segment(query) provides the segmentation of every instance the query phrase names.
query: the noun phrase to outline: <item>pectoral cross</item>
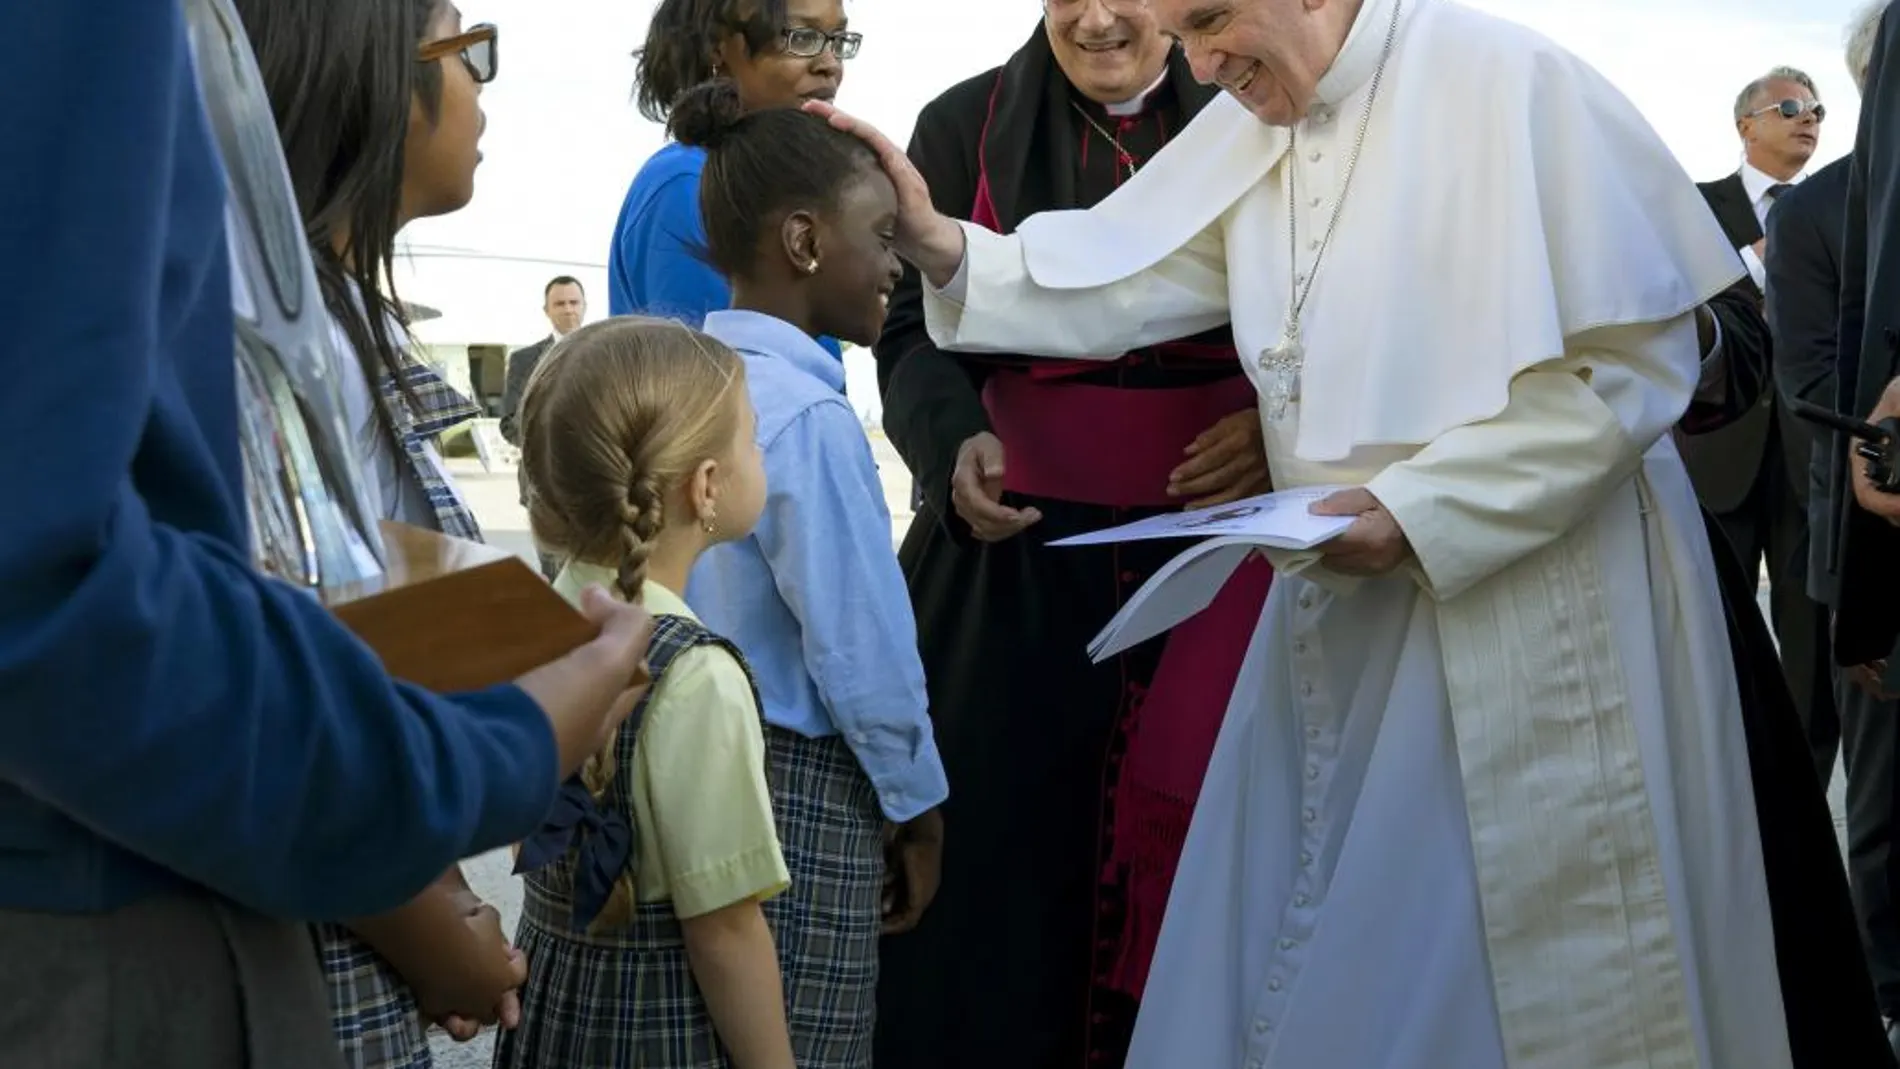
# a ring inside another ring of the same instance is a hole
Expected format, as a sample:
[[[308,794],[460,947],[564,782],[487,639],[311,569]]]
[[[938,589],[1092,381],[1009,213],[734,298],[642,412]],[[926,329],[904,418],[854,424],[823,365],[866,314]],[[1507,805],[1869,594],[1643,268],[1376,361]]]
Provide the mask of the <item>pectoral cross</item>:
[[[1263,353],[1259,358],[1259,365],[1267,375],[1266,388],[1267,416],[1270,421],[1278,422],[1284,419],[1289,403],[1299,400],[1304,351],[1298,337],[1298,325],[1289,323],[1283,333],[1281,343]]]

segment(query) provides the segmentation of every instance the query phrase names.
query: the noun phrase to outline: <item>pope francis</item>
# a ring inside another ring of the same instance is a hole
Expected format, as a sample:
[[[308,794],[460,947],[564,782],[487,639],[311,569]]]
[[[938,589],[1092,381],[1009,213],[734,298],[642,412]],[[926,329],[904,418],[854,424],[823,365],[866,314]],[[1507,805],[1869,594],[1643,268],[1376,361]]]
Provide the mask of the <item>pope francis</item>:
[[[1345,535],[1309,554],[1284,556],[1226,717],[1176,882],[1128,1064],[1134,1069],[1723,1069],[1888,1065],[1885,1041],[1864,990],[1842,997],[1844,1027],[1815,1028],[1785,995],[1742,702],[1709,539],[1669,432],[1689,405],[1699,369],[1695,310],[1744,270],[1688,178],[1633,105],[1587,65],[1526,29],[1445,0],[1150,0],[1162,26],[1181,41],[1199,77],[1227,91],[1129,183],[1094,210],[1033,216],[1007,237],[941,217],[902,153],[863,123],[812,105],[873,144],[900,194],[899,251],[923,272],[932,337],[944,348],[1098,358],[1229,322],[1261,405],[1275,487],[1347,486],[1319,508],[1358,517]],[[1803,938],[1852,941],[1838,924]]]

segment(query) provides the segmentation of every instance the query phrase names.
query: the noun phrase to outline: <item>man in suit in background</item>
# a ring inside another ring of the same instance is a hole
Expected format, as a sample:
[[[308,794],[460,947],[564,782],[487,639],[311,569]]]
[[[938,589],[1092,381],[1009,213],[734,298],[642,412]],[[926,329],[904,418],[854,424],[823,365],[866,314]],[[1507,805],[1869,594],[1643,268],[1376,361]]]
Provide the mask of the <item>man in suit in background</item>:
[[[1827,618],[1807,591],[1807,533],[1806,496],[1811,438],[1777,403],[1775,389],[1765,389],[1749,412],[1719,431],[1681,440],[1684,459],[1703,504],[1715,516],[1748,574],[1757,574],[1765,560],[1771,588],[1770,612],[1788,681],[1810,746],[1817,775],[1824,784],[1831,778],[1840,731],[1826,659]],[[1776,199],[1797,188],[1816,146],[1824,111],[1809,75],[1783,66],[1753,81],[1737,97],[1733,116],[1745,153],[1738,172],[1700,188],[1750,273],[1744,286],[1759,300],[1765,278],[1764,255],[1771,255],[1764,228]]]
[[[1848,759],[1849,868],[1881,1008],[1889,1022],[1889,1039],[1900,1056],[1900,921],[1891,890],[1900,886],[1900,852],[1891,848],[1893,830],[1900,821],[1900,791],[1896,791],[1894,768],[1900,737],[1893,723],[1895,706],[1884,699],[1896,685],[1886,669],[1896,662],[1896,638],[1900,638],[1900,526],[1900,496],[1875,492],[1841,436],[1821,434],[1836,509],[1830,517],[1834,528],[1821,590],[1835,598],[1834,658],[1848,684],[1858,686],[1864,696],[1842,699],[1844,741]],[[1849,160],[1840,259],[1840,297],[1835,395],[1829,397],[1827,381],[1812,373],[1794,386],[1806,386],[1816,401],[1872,421],[1900,414],[1900,383],[1893,339],[1900,326],[1900,173],[1900,17],[1892,17],[1887,0],[1874,0],[1849,40],[1850,67],[1861,64],[1863,102],[1856,148]]]
[[[586,312],[586,298],[582,283],[570,276],[558,276],[544,287],[544,312],[552,327],[552,334],[536,343],[512,353],[508,359],[499,424],[500,432],[509,443],[520,447],[519,409],[526,386],[540,360],[552,347],[583,323]],[[542,552],[540,559],[542,571],[551,581],[558,572],[559,561]],[[527,504],[527,487],[524,466],[519,473],[521,504]]]

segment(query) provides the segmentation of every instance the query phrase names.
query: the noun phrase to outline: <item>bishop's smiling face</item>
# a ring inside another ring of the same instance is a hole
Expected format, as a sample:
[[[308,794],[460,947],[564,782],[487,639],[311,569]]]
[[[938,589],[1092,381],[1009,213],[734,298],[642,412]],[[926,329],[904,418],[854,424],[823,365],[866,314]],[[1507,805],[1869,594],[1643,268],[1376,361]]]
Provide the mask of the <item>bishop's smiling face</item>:
[[[1056,61],[1071,84],[1086,97],[1104,104],[1120,103],[1140,95],[1160,78],[1167,61],[1171,42],[1160,32],[1153,14],[1144,0],[1046,0],[1044,24]]]
[[[1282,126],[1297,124],[1315,98],[1318,83],[1340,51],[1364,0],[1149,0],[1161,30],[1179,40],[1199,82],[1218,85],[1266,123]]]

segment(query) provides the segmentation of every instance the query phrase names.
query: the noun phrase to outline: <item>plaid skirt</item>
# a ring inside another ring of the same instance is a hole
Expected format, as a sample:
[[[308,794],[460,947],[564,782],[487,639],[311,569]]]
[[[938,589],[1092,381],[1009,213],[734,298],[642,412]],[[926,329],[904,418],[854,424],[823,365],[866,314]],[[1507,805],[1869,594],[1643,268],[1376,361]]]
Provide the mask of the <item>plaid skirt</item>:
[[[768,726],[769,773],[775,819],[791,887],[762,906],[777,946],[795,1060],[800,1069],[867,1069],[871,1065],[883,873],[882,817],[873,786],[840,738],[811,739]],[[683,933],[670,902],[641,903],[627,929],[589,934],[569,930],[569,898],[560,876],[530,875],[517,943],[529,960],[529,979],[522,991],[522,1024],[498,1037],[493,1064],[499,1069],[729,1069],[731,1063],[716,1033],[684,950]]]
[[[412,992],[390,964],[353,933],[337,924],[318,924],[316,933],[322,968],[330,996],[332,1025],[347,1069],[431,1069],[433,1064],[426,1028]]]

